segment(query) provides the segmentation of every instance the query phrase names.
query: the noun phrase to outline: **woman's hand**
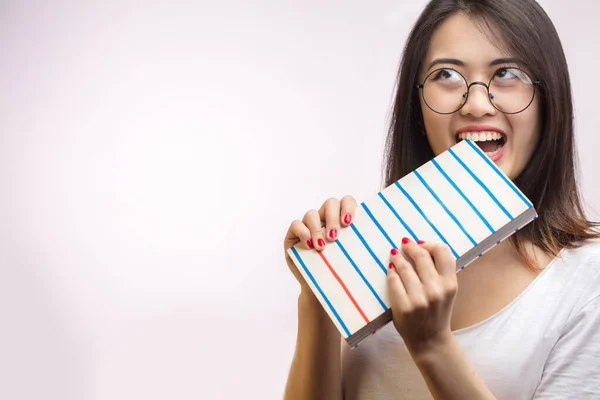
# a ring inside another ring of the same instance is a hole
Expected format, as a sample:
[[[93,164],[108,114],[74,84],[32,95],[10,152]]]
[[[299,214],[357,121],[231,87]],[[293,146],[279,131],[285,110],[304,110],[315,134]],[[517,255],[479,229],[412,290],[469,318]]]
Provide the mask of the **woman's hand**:
[[[420,241],[416,243],[406,238],[402,242],[402,253],[395,249],[391,249],[390,264],[388,274],[388,286],[394,325],[401,336],[410,352],[415,355],[435,349],[448,344],[452,337],[450,323],[452,311],[458,287],[454,258],[447,245],[441,244],[431,244]]]
[[[301,285],[302,291],[308,293],[312,293],[302,276],[288,254],[287,250],[301,241],[305,248],[310,249],[314,248],[319,251],[323,250],[328,242],[332,242],[337,239],[337,235],[341,227],[349,226],[353,219],[357,203],[352,196],[345,196],[340,200],[332,198],[325,201],[318,211],[314,210],[310,210],[306,212],[302,220],[296,220],[291,223],[284,240],[284,251],[287,264],[290,269]]]

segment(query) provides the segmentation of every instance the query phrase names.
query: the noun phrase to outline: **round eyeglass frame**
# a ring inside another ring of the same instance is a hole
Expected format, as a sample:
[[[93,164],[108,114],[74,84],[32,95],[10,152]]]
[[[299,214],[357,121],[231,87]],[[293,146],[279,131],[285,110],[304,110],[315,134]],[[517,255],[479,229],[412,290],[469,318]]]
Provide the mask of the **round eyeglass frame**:
[[[523,69],[515,67],[505,67],[496,69],[490,79],[488,85],[481,81],[474,81],[468,84],[466,78],[458,71],[452,68],[443,67],[434,70],[425,77],[422,83],[416,85],[417,89],[420,89],[423,100],[429,109],[438,114],[445,115],[453,114],[463,108],[466,103],[467,103],[471,87],[475,85],[480,85],[486,88],[488,96],[487,96],[490,103],[495,109],[505,114],[511,115],[520,113],[526,110],[534,101],[536,93],[536,89],[540,84],[540,80],[534,81],[532,80],[533,91],[531,100],[524,108],[516,112],[506,112],[496,106],[492,100],[494,95],[490,91],[490,85],[495,76],[498,71],[510,69],[520,71],[531,79],[530,75]],[[428,79],[431,75],[442,70],[451,70],[457,73],[463,80],[468,90],[463,94],[464,100],[463,104],[454,111],[445,113],[437,111],[430,106],[427,101],[424,94],[424,86]]]

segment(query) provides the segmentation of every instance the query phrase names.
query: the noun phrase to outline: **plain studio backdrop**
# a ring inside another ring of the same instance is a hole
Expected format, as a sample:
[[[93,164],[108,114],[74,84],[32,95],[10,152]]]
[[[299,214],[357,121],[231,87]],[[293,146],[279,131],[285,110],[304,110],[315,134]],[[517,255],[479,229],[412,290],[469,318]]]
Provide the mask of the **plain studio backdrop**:
[[[281,397],[295,344],[297,284],[285,264],[282,241],[290,222],[329,197],[351,194],[360,200],[380,190],[383,147],[398,62],[407,34],[426,1],[188,1],[2,1],[0,10],[0,398],[9,400],[272,399]],[[583,192],[589,208],[600,209],[597,164],[600,131],[598,49],[600,5],[594,0],[546,0],[541,3],[554,20],[566,50],[572,76]]]

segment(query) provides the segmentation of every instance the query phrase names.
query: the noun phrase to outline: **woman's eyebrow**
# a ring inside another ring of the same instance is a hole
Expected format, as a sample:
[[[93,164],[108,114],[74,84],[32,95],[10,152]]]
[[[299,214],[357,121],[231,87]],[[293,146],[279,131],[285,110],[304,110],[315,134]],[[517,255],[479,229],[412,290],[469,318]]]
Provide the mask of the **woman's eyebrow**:
[[[449,64],[463,67],[467,64],[459,59],[449,58],[439,58],[432,61],[429,65],[427,69],[431,69],[434,65],[439,64]],[[500,58],[494,60],[489,63],[490,66],[495,66],[503,64],[518,64],[519,60],[517,58],[508,57],[504,58]]]
[[[520,60],[516,58],[508,57],[507,58],[503,58],[497,59],[491,62],[490,65],[490,66],[494,66],[504,64],[519,64],[520,62]]]
[[[429,65],[427,69],[431,69],[434,65],[439,64],[450,64],[459,66],[464,67],[465,65],[466,64],[462,61],[457,59],[449,58],[440,58],[432,61]]]

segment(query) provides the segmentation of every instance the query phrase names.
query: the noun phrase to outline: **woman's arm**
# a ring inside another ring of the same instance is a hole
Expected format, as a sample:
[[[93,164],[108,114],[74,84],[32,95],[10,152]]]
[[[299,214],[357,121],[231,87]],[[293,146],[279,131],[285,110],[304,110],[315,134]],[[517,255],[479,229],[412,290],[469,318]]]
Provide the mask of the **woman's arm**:
[[[310,293],[301,292],[298,301],[298,331],[295,351],[285,390],[284,400],[299,399],[321,399],[342,400],[340,347],[341,341],[341,335],[314,295]]]
[[[341,363],[341,335],[305,281],[287,253],[287,249],[299,243],[303,244],[306,249],[323,250],[328,242],[334,242],[340,229],[351,224],[357,204],[352,196],[345,196],[339,201],[333,198],[326,200],[318,211],[308,210],[302,221],[296,220],[291,224],[284,241],[287,265],[301,285],[300,295],[298,299],[298,329],[296,347],[284,394],[285,400],[298,399],[317,399],[342,400]],[[323,233],[323,223],[325,228]]]
[[[485,399],[491,400],[495,398],[467,359],[454,336],[450,334],[446,339],[429,349],[422,349],[418,352],[411,353],[412,357],[420,371],[430,391],[435,399],[470,399],[474,400]]]
[[[431,393],[436,400],[465,400],[494,399],[493,395],[470,364],[451,331],[450,322],[454,301],[458,289],[455,261],[448,247],[440,244],[415,243],[404,238],[402,248],[403,254],[396,249],[391,250],[388,284],[394,325],[404,341],[412,357],[420,371]]]

